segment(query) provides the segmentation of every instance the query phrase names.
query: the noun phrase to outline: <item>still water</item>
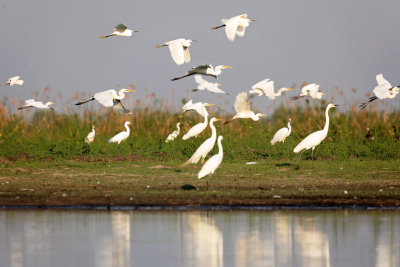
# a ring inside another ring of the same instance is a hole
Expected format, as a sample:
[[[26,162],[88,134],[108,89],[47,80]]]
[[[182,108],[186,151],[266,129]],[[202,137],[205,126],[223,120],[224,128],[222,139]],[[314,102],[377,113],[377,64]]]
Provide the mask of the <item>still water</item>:
[[[0,215],[0,266],[58,266],[210,266],[389,266],[400,267],[400,211],[366,210],[362,211],[350,210],[281,210],[259,211],[113,211],[1,210]]]

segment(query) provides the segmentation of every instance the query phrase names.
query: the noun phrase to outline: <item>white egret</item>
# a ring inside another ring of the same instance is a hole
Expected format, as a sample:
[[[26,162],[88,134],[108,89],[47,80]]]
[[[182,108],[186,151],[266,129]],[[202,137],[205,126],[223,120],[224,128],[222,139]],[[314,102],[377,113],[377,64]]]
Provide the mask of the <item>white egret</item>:
[[[329,113],[328,113],[330,108],[338,106],[338,105],[330,103],[327,107],[325,112],[326,120],[325,125],[323,129],[312,133],[310,134],[305,138],[295,147],[293,151],[297,153],[301,152],[300,157],[298,168],[300,167],[301,159],[302,154],[305,150],[312,149],[312,155],[311,153],[312,161],[314,160],[313,154],[315,147],[321,143],[326,137],[328,132],[329,126]]]
[[[19,107],[16,109],[20,110],[32,107],[40,109],[48,109],[55,110],[55,108],[48,106],[55,104],[54,102],[48,102],[44,104],[40,101],[36,101],[33,99],[29,99],[25,101],[25,105],[23,107]]]
[[[374,95],[369,98],[368,102],[362,103],[358,106],[362,109],[363,109],[369,105],[367,104],[369,104],[375,100],[379,99],[382,100],[388,98],[393,98],[398,94],[400,90],[400,86],[397,86],[393,87],[390,82],[389,82],[384,78],[382,73],[376,75],[376,79],[378,84],[374,89],[373,91]]]
[[[233,67],[229,66],[219,65],[214,68],[212,65],[213,64],[204,64],[193,68],[185,73],[185,75],[171,79],[171,81],[179,80],[180,79],[193,75],[198,74],[202,75],[211,76],[217,79],[217,77],[221,74],[222,70],[222,69],[231,68]]]
[[[23,85],[24,81],[20,79],[20,76],[16,76],[9,78],[7,82],[2,84],[2,86],[6,86],[7,85],[11,86],[18,85],[20,86]]]
[[[210,29],[214,30],[223,27],[225,27],[225,32],[227,37],[229,41],[234,41],[236,35],[243,37],[245,32],[245,29],[249,26],[250,22],[255,22],[255,20],[252,20],[247,18],[247,14],[242,14],[238,16],[237,16],[227,19],[221,19],[222,25],[220,26],[214,27]]]
[[[313,83],[311,84],[309,84],[302,87],[302,91],[300,95],[295,97],[292,97],[292,100],[294,100],[298,99],[302,97],[310,96],[313,99],[321,99],[323,95],[327,95],[318,90],[320,85]]]
[[[277,96],[281,96],[282,92],[286,91],[293,90],[293,88],[288,88],[284,87],[279,89],[275,94],[274,89],[274,81],[273,81],[269,79],[265,79],[253,85],[250,90],[249,93],[253,93],[258,95],[259,96],[265,95],[266,96],[271,100],[275,100]]]
[[[110,89],[105,91],[96,93],[92,98],[86,101],[79,102],[74,105],[81,105],[87,103],[91,101],[96,100],[101,104],[106,107],[112,107],[123,112],[131,114],[131,112],[125,108],[121,101],[125,96],[126,91],[127,92],[133,92],[136,90],[127,89],[123,89],[119,90],[118,95],[117,93],[114,89]]]
[[[194,110],[203,117],[205,117],[206,114],[208,117],[208,111],[204,108],[208,106],[212,106],[215,104],[199,102],[194,103],[192,102],[194,101],[190,100],[182,107],[182,113],[184,113],[190,110]]]
[[[193,89],[192,91],[198,91],[207,90],[213,93],[218,93],[229,94],[219,88],[217,87],[222,85],[219,83],[212,83],[207,81],[200,76],[202,75],[195,75],[194,77],[196,82],[198,85],[197,89]]]
[[[88,133],[87,137],[85,139],[85,143],[89,144],[93,142],[95,137],[95,128],[93,124],[92,127],[92,131]]]
[[[170,134],[168,136],[165,142],[168,143],[169,141],[173,141],[180,133],[180,122],[178,122],[176,126],[177,128],[178,129],[174,131]]]
[[[200,159],[203,164],[204,160],[208,154],[212,149],[213,148],[216,141],[217,136],[216,135],[216,129],[214,125],[213,125],[215,121],[219,121],[221,119],[217,118],[211,118],[209,125],[211,129],[212,133],[210,137],[202,143],[189,160],[184,163],[183,166],[184,166],[191,163],[196,164],[197,164]]]
[[[178,39],[166,42],[164,45],[158,45],[155,47],[159,48],[163,47],[168,46],[172,58],[177,65],[181,65],[185,63],[187,63],[191,61],[191,55],[190,57],[189,47],[191,43],[192,42],[196,42],[195,40],[187,39],[179,38],[181,39]]]
[[[108,35],[101,36],[101,38],[106,38],[114,36],[120,36],[127,37],[132,36],[133,32],[138,32],[138,31],[131,30],[126,28],[128,27],[124,24],[123,24],[119,23],[121,24],[116,25],[112,33]]]
[[[278,130],[273,137],[271,141],[271,145],[273,145],[277,143],[277,142],[281,142],[284,143],[286,138],[290,135],[291,131],[291,119],[289,118],[288,122],[287,127],[284,127]]]
[[[251,103],[247,96],[247,92],[240,92],[236,97],[236,99],[234,105],[235,110],[237,114],[230,120],[223,123],[226,124],[230,122],[235,119],[242,118],[249,118],[255,121],[258,121],[260,117],[268,115],[260,113],[255,114],[251,109]]]
[[[204,131],[204,130],[207,126],[208,122],[208,112],[204,117],[204,122],[200,123],[199,123],[194,126],[184,135],[182,139],[185,140],[189,139],[193,137],[197,137],[200,133]],[[202,108],[205,110],[205,107]],[[205,112],[207,111],[202,111]]]
[[[118,143],[118,145],[123,141],[127,139],[128,138],[130,133],[130,129],[128,125],[132,124],[128,121],[126,121],[124,125],[125,125],[126,131],[123,131],[119,133],[107,141],[110,143]]]
[[[220,165],[223,159],[223,148],[221,143],[223,139],[223,136],[218,136],[218,138],[217,142],[219,150],[218,154],[214,155],[205,162],[200,171],[198,174],[198,179],[200,179],[208,175],[212,176],[212,175],[215,171]],[[207,179],[207,186],[208,188],[209,179]]]

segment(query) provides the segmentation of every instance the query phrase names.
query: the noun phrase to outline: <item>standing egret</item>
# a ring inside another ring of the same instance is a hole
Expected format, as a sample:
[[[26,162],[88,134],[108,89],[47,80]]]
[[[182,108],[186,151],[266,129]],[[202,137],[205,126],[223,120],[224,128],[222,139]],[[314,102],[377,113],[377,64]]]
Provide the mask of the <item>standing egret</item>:
[[[255,22],[255,20],[252,20],[247,18],[247,14],[242,14],[238,16],[237,16],[227,19],[221,19],[222,25],[211,28],[213,30],[223,27],[225,27],[225,32],[227,37],[229,41],[234,41],[236,35],[243,37],[245,32],[245,29],[249,26],[250,22]]]
[[[25,105],[23,107],[19,107],[16,109],[20,110],[32,107],[40,109],[48,109],[55,110],[55,108],[51,107],[48,106],[51,105],[56,104],[53,102],[48,102],[44,104],[40,101],[36,101],[33,99],[29,99],[25,101]]]
[[[208,116],[208,111],[204,108],[208,106],[213,106],[214,104],[199,102],[194,103],[192,102],[194,101],[190,100],[182,107],[182,113],[184,113],[190,110],[194,110],[203,117]]]
[[[123,24],[119,23],[121,24],[116,25],[112,33],[108,35],[101,36],[101,38],[106,38],[114,36],[120,36],[127,37],[132,36],[133,32],[138,32],[138,31],[131,30],[126,28],[128,27],[124,24]]]
[[[200,179],[207,175],[211,176],[220,165],[223,159],[223,148],[221,142],[223,140],[223,136],[218,136],[218,138],[217,142],[219,150],[218,154],[214,155],[205,162],[200,171],[198,174],[198,179]],[[208,187],[209,179],[207,179],[207,189]]]
[[[258,121],[260,117],[268,115],[260,113],[255,114],[251,109],[251,105],[250,101],[247,96],[247,92],[240,92],[236,97],[236,99],[234,105],[235,110],[237,114],[230,120],[224,122],[225,125],[235,119],[242,118],[249,118],[255,121]]]
[[[273,137],[271,141],[271,145],[273,145],[277,143],[277,142],[281,142],[284,143],[286,138],[290,135],[291,131],[291,119],[289,118],[287,126],[287,128],[285,127],[282,128],[277,131]]]
[[[93,142],[95,137],[95,128],[93,124],[92,127],[92,131],[90,132],[89,133],[85,139],[85,143],[89,144]]]
[[[297,169],[298,168],[300,167],[301,159],[302,154],[305,150],[312,149],[312,155],[311,153],[312,161],[313,163],[314,161],[313,153],[315,148],[315,147],[321,143],[326,137],[328,132],[329,126],[329,113],[328,113],[330,108],[338,106],[338,105],[330,103],[327,107],[325,112],[326,120],[324,128],[321,130],[314,132],[310,134],[305,138],[295,147],[293,151],[296,153],[301,152],[299,162]]]
[[[92,98],[86,101],[79,102],[74,105],[81,105],[87,103],[91,101],[96,100],[101,104],[106,107],[112,107],[125,113],[131,114],[124,106],[121,101],[125,96],[126,91],[127,92],[134,92],[134,90],[128,89],[123,89],[119,90],[118,95],[117,93],[114,89],[110,89],[105,91],[96,93]]]
[[[302,91],[300,95],[295,97],[292,97],[292,100],[294,100],[298,99],[302,97],[309,96],[313,99],[321,99],[323,95],[327,95],[318,90],[320,85],[313,83],[311,84],[309,84],[302,87]]]
[[[269,79],[265,79],[253,85],[250,90],[249,93],[253,93],[258,95],[259,96],[265,95],[266,96],[271,100],[275,100],[277,96],[281,96],[282,92],[286,91],[293,90],[293,88],[288,88],[284,87],[279,89],[275,94],[274,89],[274,82]]]
[[[184,163],[183,166],[184,166],[191,163],[196,164],[197,164],[200,159],[203,164],[204,160],[208,154],[212,149],[213,148],[216,141],[216,129],[213,123],[220,120],[219,118],[211,118],[209,125],[211,129],[212,133],[210,137],[202,143],[189,160]]]
[[[199,123],[194,126],[184,135],[182,139],[185,140],[189,139],[193,137],[197,137],[207,126],[208,122],[208,112],[204,117],[204,122],[200,123]],[[202,108],[205,110],[205,107]],[[207,111],[202,111],[205,112]]]
[[[172,58],[177,65],[181,65],[185,63],[187,63],[191,61],[191,55],[190,57],[189,47],[191,43],[192,42],[196,42],[196,41],[189,39],[185,39],[182,38],[178,39],[166,42],[164,45],[158,45],[155,47],[159,48],[163,47],[168,46]]]
[[[198,85],[198,87],[197,88],[192,90],[193,91],[198,91],[207,90],[213,93],[218,93],[229,94],[219,88],[217,87],[222,85],[219,83],[212,83],[207,81],[200,76],[202,75],[195,75],[194,77],[196,82]]]
[[[398,94],[400,90],[400,86],[393,87],[390,82],[389,82],[384,78],[382,73],[376,75],[376,79],[378,84],[374,89],[373,91],[374,95],[369,98],[368,102],[362,103],[359,105],[360,109],[362,109],[366,108],[369,104],[375,100],[379,99],[382,100],[388,98],[393,98]]]
[[[128,125],[131,124],[129,121],[126,121],[124,125],[125,125],[126,131],[123,131],[119,133],[110,139],[109,138],[108,143],[118,143],[118,145],[123,141],[127,139],[128,138],[130,133],[130,129]]]
[[[170,134],[168,136],[165,142],[168,143],[170,141],[172,141],[179,135],[180,131],[180,122],[178,122],[176,126],[177,128],[178,129],[174,131]]]
[[[193,68],[185,73],[185,75],[171,79],[171,81],[179,80],[180,79],[193,75],[198,74],[202,75],[211,76],[217,79],[217,77],[221,74],[222,70],[222,69],[231,68],[233,68],[229,66],[219,65],[214,68],[212,65],[213,64],[204,64]]]
[[[6,86],[7,85],[11,86],[18,85],[20,86],[23,85],[24,81],[20,79],[20,76],[16,76],[9,78],[7,82],[2,84],[2,86]]]

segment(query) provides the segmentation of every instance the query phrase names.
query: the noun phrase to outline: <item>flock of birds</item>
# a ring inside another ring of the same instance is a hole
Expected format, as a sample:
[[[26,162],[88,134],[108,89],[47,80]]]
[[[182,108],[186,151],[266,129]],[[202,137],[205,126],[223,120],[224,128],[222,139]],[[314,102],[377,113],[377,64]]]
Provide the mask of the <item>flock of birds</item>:
[[[211,176],[220,165],[223,159],[222,135],[217,137],[217,131],[214,123],[221,120],[213,117],[209,121],[209,115],[206,107],[214,104],[200,102],[194,103],[191,99],[182,107],[183,113],[192,109],[203,117],[204,121],[193,126],[181,139],[186,140],[200,135],[209,125],[211,129],[211,136],[202,143],[191,157],[182,165],[196,164],[201,160],[203,165],[198,175],[199,180],[207,175]],[[241,92],[236,96],[234,107],[236,113],[231,120],[225,121],[224,125],[236,119],[250,119],[257,121],[267,114],[257,113],[251,110],[251,99],[260,96],[265,96],[273,101],[284,92],[294,88],[282,87],[275,92],[274,81],[267,78],[254,84],[248,92]],[[183,75],[170,80],[175,81],[194,75],[194,79],[198,86],[193,91],[207,90],[212,93],[221,94],[229,94],[218,87],[222,84],[207,81],[202,76],[209,76],[217,79],[224,69],[232,68],[231,66],[219,65],[215,67],[210,64],[203,64],[189,70]],[[95,100],[105,107],[111,107],[128,114],[132,113],[122,103],[126,93],[135,91],[130,89],[122,89],[118,91],[111,89],[94,94],[90,99],[76,103],[75,105],[81,105]],[[337,105],[330,103],[326,108],[325,114],[326,120],[325,125],[322,130],[311,133],[298,144],[293,151],[300,154],[298,169],[300,166],[302,153],[310,148],[312,161],[315,147],[319,145],[326,137],[329,129],[329,110]],[[156,48],[168,47],[173,61],[178,65],[189,63],[191,59],[189,48],[195,40],[181,38],[166,42],[162,45],[157,45]],[[224,27],[226,36],[229,41],[234,41],[236,36],[243,37],[246,29],[254,20],[249,19],[245,13],[231,18],[221,20],[222,25],[210,29],[215,30]],[[359,108],[364,109],[372,102],[378,99],[394,98],[400,92],[400,86],[392,86],[381,74],[377,74],[376,78],[378,85],[373,89],[373,94],[366,102],[361,104]],[[304,97],[309,97],[313,99],[321,99],[325,93],[321,92],[317,83],[303,85],[300,95],[291,98],[295,100]],[[284,143],[291,132],[291,119],[289,119],[287,126],[278,130],[271,140],[271,144]],[[117,24],[111,34],[100,37],[107,38],[115,36],[130,37],[136,31],[128,29],[125,24]],[[33,99],[27,99],[24,106],[17,109],[33,108],[44,109],[53,109],[53,102],[42,103]],[[130,133],[130,122],[126,121],[124,125],[126,129],[107,141],[119,144],[128,138]],[[3,86],[21,86],[25,82],[18,76],[10,78]],[[168,135],[165,142],[170,142],[176,139],[180,133],[180,122],[177,122],[177,129]],[[92,125],[92,130],[86,137],[85,142],[89,144],[95,140],[95,129]],[[217,154],[212,156],[204,163],[207,156],[214,147],[216,142],[219,150]],[[209,179],[206,180],[208,187]]]

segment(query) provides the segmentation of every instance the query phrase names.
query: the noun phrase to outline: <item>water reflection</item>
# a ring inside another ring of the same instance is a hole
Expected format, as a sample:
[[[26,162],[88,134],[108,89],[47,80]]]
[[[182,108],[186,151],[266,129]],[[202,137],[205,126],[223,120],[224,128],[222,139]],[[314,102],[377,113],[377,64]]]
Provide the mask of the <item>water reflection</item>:
[[[162,212],[114,211],[110,212],[88,211],[0,211],[0,266],[167,266],[336,266],[400,266],[400,211],[357,211],[345,210],[343,211],[266,211],[260,212],[250,211],[220,212],[212,211]]]

